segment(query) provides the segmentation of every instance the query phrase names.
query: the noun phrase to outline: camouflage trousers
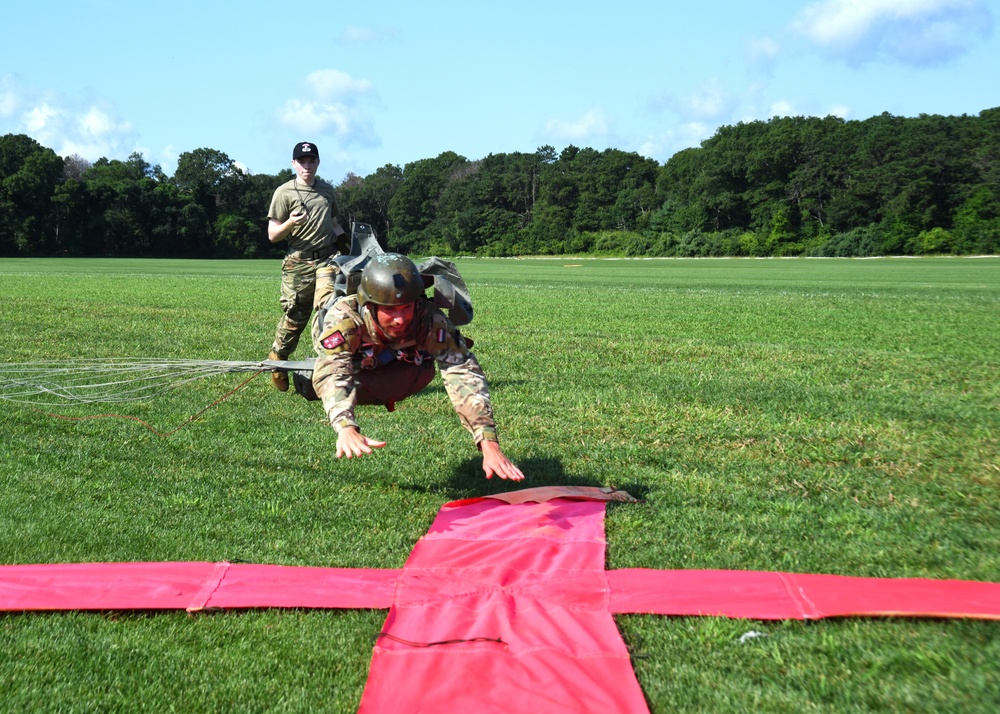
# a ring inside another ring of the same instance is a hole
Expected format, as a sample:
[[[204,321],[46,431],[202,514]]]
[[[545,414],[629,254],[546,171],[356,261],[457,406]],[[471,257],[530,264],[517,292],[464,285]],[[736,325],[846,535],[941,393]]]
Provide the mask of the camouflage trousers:
[[[272,348],[273,352],[281,359],[286,359],[295,351],[301,335],[308,325],[313,306],[317,265],[320,261],[305,259],[289,255],[284,258],[282,265],[282,274],[280,303],[283,313],[278,323]]]

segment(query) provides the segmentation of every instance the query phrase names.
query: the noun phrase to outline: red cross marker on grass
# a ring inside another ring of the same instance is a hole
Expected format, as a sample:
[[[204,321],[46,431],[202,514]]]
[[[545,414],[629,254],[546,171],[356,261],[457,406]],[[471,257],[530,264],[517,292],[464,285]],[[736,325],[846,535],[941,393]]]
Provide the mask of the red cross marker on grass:
[[[1000,584],[951,580],[854,578],[844,576],[732,571],[605,570],[604,510],[608,500],[632,500],[625,493],[585,487],[550,487],[444,504],[427,534],[418,541],[402,570],[371,570],[218,563],[133,563],[0,566],[0,610],[100,609],[189,609],[281,607],[346,608],[390,608],[376,645],[360,712],[444,712],[448,711],[556,713],[599,712],[606,714],[644,712],[648,709],[612,615],[616,613],[649,613],[671,615],[715,615],[761,619],[811,619],[846,615],[956,617],[1000,619]]]

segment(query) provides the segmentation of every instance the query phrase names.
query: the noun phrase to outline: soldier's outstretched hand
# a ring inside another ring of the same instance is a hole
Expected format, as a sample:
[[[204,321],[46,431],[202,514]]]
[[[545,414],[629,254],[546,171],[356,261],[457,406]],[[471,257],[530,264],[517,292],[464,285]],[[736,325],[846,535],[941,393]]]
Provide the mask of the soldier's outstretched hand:
[[[488,480],[495,474],[503,479],[518,481],[523,479],[524,475],[518,467],[509,460],[495,441],[483,440],[480,444],[483,456],[483,469]]]
[[[336,457],[340,458],[345,455],[347,458],[360,457],[363,455],[372,453],[372,448],[380,448],[385,446],[386,442],[371,439],[361,434],[359,430],[355,427],[350,426],[342,429],[338,435]]]

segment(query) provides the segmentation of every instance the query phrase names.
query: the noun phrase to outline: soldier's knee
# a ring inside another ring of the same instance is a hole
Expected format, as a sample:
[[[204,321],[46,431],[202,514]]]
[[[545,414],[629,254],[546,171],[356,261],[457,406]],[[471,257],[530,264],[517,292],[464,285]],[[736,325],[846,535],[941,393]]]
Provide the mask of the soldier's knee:
[[[311,379],[311,374],[305,374],[298,372],[292,372],[294,391],[308,401],[319,401],[319,397],[316,392]]]

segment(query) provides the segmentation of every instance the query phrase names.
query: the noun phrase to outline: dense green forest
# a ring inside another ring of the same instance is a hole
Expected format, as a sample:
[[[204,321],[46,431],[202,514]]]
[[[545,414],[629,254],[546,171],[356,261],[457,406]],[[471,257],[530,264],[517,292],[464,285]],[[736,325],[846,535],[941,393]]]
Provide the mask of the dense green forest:
[[[980,254],[1000,252],[1000,107],[977,115],[901,117],[885,114],[861,121],[826,118],[786,117],[722,127],[699,147],[680,151],[663,164],[631,152],[543,146],[533,153],[493,154],[473,161],[452,152],[400,166],[388,164],[366,177],[349,174],[337,185],[344,221],[368,221],[386,246],[401,252],[447,255],[603,254],[637,256],[858,256],[935,253]],[[266,213],[273,188],[292,177],[290,168],[274,175],[244,173],[225,153],[205,147],[181,154],[173,177],[135,153],[125,161],[102,159],[91,163],[77,156],[62,158],[26,135],[0,136],[0,256],[264,257],[281,255],[284,247],[271,245],[266,238]]]

